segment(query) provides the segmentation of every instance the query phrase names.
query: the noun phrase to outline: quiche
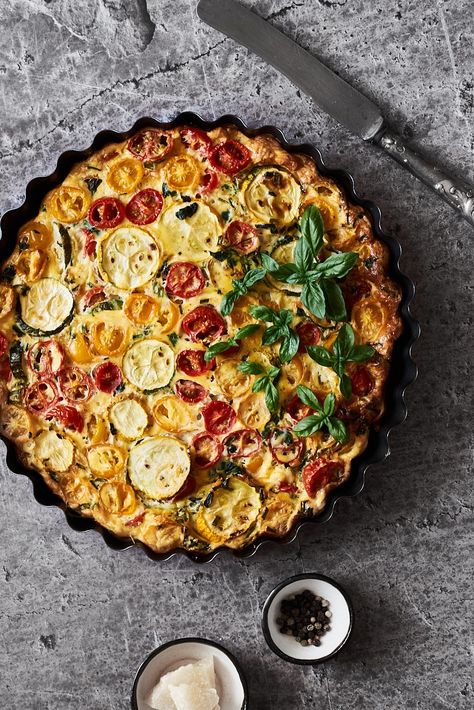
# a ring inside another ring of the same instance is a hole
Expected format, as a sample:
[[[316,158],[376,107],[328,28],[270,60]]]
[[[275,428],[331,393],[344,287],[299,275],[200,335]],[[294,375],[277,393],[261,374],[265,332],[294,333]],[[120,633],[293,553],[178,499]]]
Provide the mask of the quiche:
[[[242,549],[260,537],[284,537],[301,517],[317,515],[324,507],[329,493],[349,478],[352,460],[366,449],[370,428],[376,426],[384,410],[384,391],[393,345],[401,330],[399,286],[388,277],[388,249],[374,234],[365,208],[350,204],[340,186],[320,173],[310,156],[289,152],[270,134],[248,136],[233,125],[205,131],[194,127],[145,128],[122,142],[107,145],[75,165],[62,183],[46,194],[35,217],[20,228],[13,251],[0,270],[0,433],[14,444],[22,464],[38,472],[63,503],[121,537],[140,542],[158,554],[181,548],[203,554],[220,547]]]

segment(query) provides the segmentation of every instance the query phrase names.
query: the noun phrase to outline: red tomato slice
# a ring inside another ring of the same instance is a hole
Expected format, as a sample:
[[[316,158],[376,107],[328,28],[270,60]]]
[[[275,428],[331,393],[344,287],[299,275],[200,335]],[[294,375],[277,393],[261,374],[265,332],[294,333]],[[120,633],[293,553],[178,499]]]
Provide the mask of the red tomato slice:
[[[195,342],[200,342],[211,343],[218,339],[223,334],[226,332],[226,322],[213,306],[205,306],[198,306],[187,314],[182,321],[182,326],[185,333]]]
[[[185,127],[179,132],[182,143],[188,148],[199,153],[204,156],[207,156],[209,150],[212,145],[212,141],[205,131],[197,128]]]
[[[249,224],[241,221],[233,221],[227,228],[225,234],[226,239],[230,246],[244,254],[248,254],[258,249],[260,242],[258,232],[256,228]]]
[[[212,191],[217,187],[219,179],[217,174],[214,170],[206,169],[203,175],[199,189],[200,193],[208,193]]]
[[[84,295],[82,299],[82,309],[85,310],[107,299],[107,297],[103,287],[101,286],[95,286],[87,291]]]
[[[107,361],[98,365],[94,368],[93,375],[94,381],[96,386],[101,392],[112,393],[122,384],[123,380],[121,370],[116,364],[109,361]]]
[[[124,524],[128,527],[136,527],[142,523],[146,514],[146,510],[140,513],[130,520]]]
[[[32,413],[37,414],[44,413],[50,409],[57,401],[59,397],[59,394],[55,384],[52,379],[45,378],[30,385],[25,391],[23,396],[25,405]]]
[[[333,461],[329,461],[324,458],[316,458],[305,466],[302,473],[302,478],[305,489],[309,497],[314,497],[318,491],[325,487],[329,483],[336,480],[338,475],[342,468],[341,463]]]
[[[192,476],[190,474],[181,488],[175,496],[171,498],[171,501],[175,501],[180,500],[190,495],[195,491],[196,487],[196,479]]]
[[[168,294],[185,299],[193,297],[199,294],[203,289],[205,285],[205,278],[201,269],[196,265],[189,262],[175,262],[169,267],[166,279],[165,287]]]
[[[342,287],[347,311],[350,314],[354,305],[360,300],[370,294],[372,290],[371,283],[368,281],[364,281],[356,278],[351,280],[346,281]]]
[[[364,367],[358,367],[352,375],[351,378],[352,389],[353,395],[360,397],[365,397],[374,389],[374,381],[368,369]]]
[[[82,228],[81,230],[85,237],[84,252],[85,255],[90,258],[94,258],[96,254],[96,249],[97,245],[96,236],[90,229]]]
[[[194,458],[194,464],[199,468],[205,469],[210,467],[216,463],[221,457],[223,449],[222,443],[210,434],[205,432],[196,435],[193,440]]]
[[[296,331],[299,337],[300,341],[298,352],[305,352],[307,346],[310,346],[318,344],[321,335],[320,330],[316,324],[308,320],[301,323],[296,327]]]
[[[230,458],[241,457],[248,457],[254,455],[260,450],[262,443],[262,439],[258,431],[251,429],[242,429],[233,432],[226,437],[224,441],[224,447],[226,455]]]
[[[6,354],[6,356],[0,358],[0,379],[4,381],[9,382],[12,376],[12,372],[10,367],[9,358]]]
[[[57,378],[58,387],[62,395],[68,400],[73,403],[81,402],[85,402],[91,397],[93,384],[89,377],[84,371],[77,367],[72,366],[66,368],[58,373]]]
[[[148,128],[141,131],[130,139],[127,146],[129,151],[141,160],[145,161],[155,161],[162,160],[171,150],[173,146],[173,139],[172,135],[159,129]]]
[[[294,421],[299,421],[312,413],[312,410],[299,399],[298,395],[295,394],[289,401],[286,405],[286,410],[290,416]]]
[[[27,362],[30,369],[38,375],[42,375],[48,373],[56,373],[62,368],[65,356],[62,346],[56,340],[49,340],[45,341],[39,341],[32,345],[28,352]]]
[[[177,357],[176,362],[177,369],[180,370],[189,376],[198,376],[208,371],[212,370],[215,366],[215,361],[214,359],[209,362],[204,361],[205,350],[187,349],[180,352]]]
[[[93,202],[89,210],[88,219],[92,226],[102,229],[115,227],[121,222],[122,222],[125,216],[125,209],[123,204],[118,199],[110,197],[104,197]]]
[[[127,218],[135,224],[142,225],[148,224],[156,220],[161,212],[163,205],[163,198],[160,192],[151,188],[147,188],[134,195],[127,205],[125,210]]]
[[[278,487],[278,491],[280,492],[293,493],[293,494],[298,492],[298,488],[295,484],[291,484],[286,482],[281,482]]]
[[[236,419],[236,414],[230,405],[221,401],[214,400],[203,407],[202,412],[206,430],[212,434],[217,435],[226,434],[235,425]]]
[[[248,149],[240,142],[233,140],[228,140],[219,144],[211,149],[209,157],[211,165],[217,170],[230,176],[234,175],[243,169],[251,161],[251,155]]]
[[[270,447],[273,457],[280,463],[287,465],[296,465],[300,460],[303,450],[304,444],[302,439],[295,437],[289,429],[275,429],[272,434],[270,440]]]
[[[9,345],[7,337],[1,332],[0,333],[0,357],[1,357],[6,354]]]
[[[46,414],[45,418],[49,420],[54,419],[58,420],[67,428],[78,432],[82,432],[84,425],[84,419],[81,413],[72,407],[66,405],[58,404],[58,405],[51,407]]]
[[[200,384],[191,380],[180,379],[175,382],[175,393],[184,401],[190,403],[196,403],[205,399],[208,394],[208,390]]]

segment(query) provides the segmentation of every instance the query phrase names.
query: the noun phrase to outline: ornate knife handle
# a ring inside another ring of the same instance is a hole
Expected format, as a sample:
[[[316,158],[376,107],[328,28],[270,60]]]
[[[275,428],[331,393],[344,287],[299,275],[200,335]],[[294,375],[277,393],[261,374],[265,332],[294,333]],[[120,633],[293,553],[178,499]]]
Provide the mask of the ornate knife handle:
[[[470,225],[474,227],[474,186],[467,183],[458,178],[447,175],[405,145],[402,138],[388,129],[383,129],[374,137],[373,142],[385,150],[388,154],[420,180],[436,192],[468,221]]]

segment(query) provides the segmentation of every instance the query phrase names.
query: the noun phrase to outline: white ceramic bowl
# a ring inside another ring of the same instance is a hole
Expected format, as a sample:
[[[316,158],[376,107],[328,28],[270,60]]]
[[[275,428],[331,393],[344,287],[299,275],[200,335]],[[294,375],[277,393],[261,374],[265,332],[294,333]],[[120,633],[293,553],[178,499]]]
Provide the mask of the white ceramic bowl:
[[[263,611],[262,626],[265,638],[272,651],[285,660],[291,662],[299,664],[314,664],[322,662],[336,655],[346,643],[351,633],[353,624],[353,612],[350,600],[342,588],[334,581],[327,577],[317,574],[309,573],[299,575],[286,579],[272,591],[265,603]],[[301,593],[306,589],[328,601],[331,613],[330,628],[321,638],[320,646],[303,646],[292,637],[281,633],[276,620],[280,615],[280,605],[283,600],[293,594]]]
[[[198,661],[210,655],[214,656],[214,664],[216,679],[216,688],[220,699],[219,703],[221,710],[246,710],[248,706],[248,693],[246,681],[236,659],[223,647],[209,640],[197,638],[185,638],[169,642],[154,650],[142,664],[137,673],[133,687],[131,704],[132,710],[151,710],[146,701],[152,689],[164,674],[174,670],[183,665]]]

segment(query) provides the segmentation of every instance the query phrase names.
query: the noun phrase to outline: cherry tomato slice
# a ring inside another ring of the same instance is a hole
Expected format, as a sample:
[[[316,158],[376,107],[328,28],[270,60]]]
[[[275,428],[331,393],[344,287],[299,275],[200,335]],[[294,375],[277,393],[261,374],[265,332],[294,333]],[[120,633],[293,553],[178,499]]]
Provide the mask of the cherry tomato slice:
[[[163,198],[160,192],[151,188],[147,188],[134,195],[125,208],[126,215],[129,220],[135,224],[140,225],[148,224],[156,220],[161,212],[163,205]]]
[[[202,177],[200,186],[199,188],[199,192],[204,194],[208,193],[212,191],[217,187],[219,180],[217,173],[214,170],[206,169]]]
[[[84,425],[84,419],[81,413],[74,408],[67,405],[59,404],[51,407],[47,412],[45,416],[47,420],[55,419],[60,421],[64,427],[78,432],[82,432]]]
[[[227,140],[212,148],[209,155],[210,163],[215,169],[228,175],[233,176],[244,168],[250,161],[251,155],[248,149],[240,142],[233,140]]]
[[[30,369],[38,375],[49,374],[53,374],[59,371],[63,366],[65,355],[62,346],[56,340],[49,340],[45,341],[39,341],[32,345],[28,352],[27,362]]]
[[[93,202],[89,210],[88,219],[92,226],[102,229],[115,227],[122,222],[125,216],[125,209],[123,204],[118,199],[110,197],[104,197]]]
[[[298,352],[305,352],[307,346],[310,346],[318,344],[321,335],[320,330],[316,324],[308,320],[301,323],[295,328],[300,340]]]
[[[92,396],[92,382],[89,377],[84,371],[77,367],[71,366],[60,371],[57,376],[57,382],[59,390],[64,397],[72,403],[83,402],[87,401]]]
[[[347,311],[350,316],[350,314],[354,305],[360,300],[370,294],[372,290],[371,283],[368,281],[364,281],[357,278],[345,282],[342,288]]]
[[[284,492],[292,494],[294,494],[298,492],[298,488],[295,484],[291,484],[286,482],[281,482],[278,487],[278,491],[280,492]]]
[[[288,465],[296,465],[300,460],[303,450],[304,443],[302,439],[296,437],[287,429],[275,429],[272,434],[270,440],[270,448],[274,459],[283,464]]]
[[[212,141],[205,131],[197,128],[185,127],[179,132],[182,143],[188,148],[205,156],[207,155],[212,145]]]
[[[127,146],[129,151],[141,160],[145,161],[155,161],[162,160],[171,150],[173,146],[173,139],[172,135],[159,129],[148,128],[141,131],[130,139]]]
[[[209,433],[204,432],[196,435],[193,440],[194,458],[194,463],[198,468],[205,469],[211,467],[220,459],[223,450],[223,446],[221,442]]]
[[[82,299],[82,309],[85,310],[107,299],[107,297],[103,287],[99,286],[95,286],[87,291],[84,295]]]
[[[288,402],[286,406],[286,410],[290,417],[296,422],[311,414],[312,410],[299,399],[298,395],[294,395]]]
[[[4,381],[9,382],[12,377],[12,372],[10,367],[9,358],[7,354],[0,359],[0,379]]]
[[[96,256],[96,249],[97,245],[96,234],[90,230],[86,228],[82,228],[81,230],[85,238],[84,249],[84,253],[86,257],[93,258]]]
[[[256,228],[249,224],[241,221],[233,221],[227,228],[225,234],[226,241],[229,245],[243,254],[248,254],[258,249],[260,242],[258,232]]]
[[[190,474],[181,488],[175,496],[171,498],[171,501],[175,501],[180,500],[190,495],[195,491],[197,486],[195,478],[192,476]]]
[[[59,397],[59,394],[55,384],[52,379],[45,378],[30,385],[25,391],[23,396],[25,405],[29,411],[35,414],[45,413],[56,403]]]
[[[233,432],[227,436],[223,442],[225,453],[229,458],[244,457],[252,456],[260,450],[262,443],[262,439],[258,431],[254,429],[242,429]]]
[[[221,401],[214,400],[203,407],[202,412],[206,430],[212,434],[217,435],[226,434],[235,425],[236,419],[236,414],[230,405]]]
[[[1,332],[0,333],[0,357],[1,357],[6,354],[6,353],[8,349],[8,340],[6,336]]]
[[[175,392],[182,400],[188,403],[196,403],[204,400],[208,394],[208,390],[200,384],[191,380],[180,379],[175,382]]]
[[[364,367],[358,367],[351,376],[352,391],[354,396],[363,397],[368,395],[374,389],[374,381],[368,369]]]
[[[222,334],[226,332],[226,322],[213,306],[205,306],[198,306],[187,314],[182,321],[182,326],[185,333],[195,342],[200,342],[211,343],[218,339]]]
[[[143,521],[145,517],[146,513],[146,510],[140,513],[130,520],[124,524],[128,527],[136,527],[140,525]]]
[[[330,482],[337,480],[338,474],[342,472],[342,466],[340,462],[330,461],[324,458],[316,458],[305,466],[302,473],[302,478],[305,489],[309,497],[314,497],[318,491],[325,487]]]
[[[177,356],[176,363],[177,369],[189,376],[198,376],[208,371],[212,370],[215,366],[215,361],[214,359],[207,363],[204,359],[205,350],[187,349],[180,352]]]
[[[205,285],[205,278],[201,269],[196,265],[189,262],[175,262],[169,267],[166,279],[165,287],[168,295],[172,295],[185,299],[193,297],[199,294],[203,289]]]
[[[122,374],[120,368],[114,363],[108,361],[100,364],[95,367],[93,373],[93,378],[96,386],[100,391],[111,394],[122,384],[123,380]]]

